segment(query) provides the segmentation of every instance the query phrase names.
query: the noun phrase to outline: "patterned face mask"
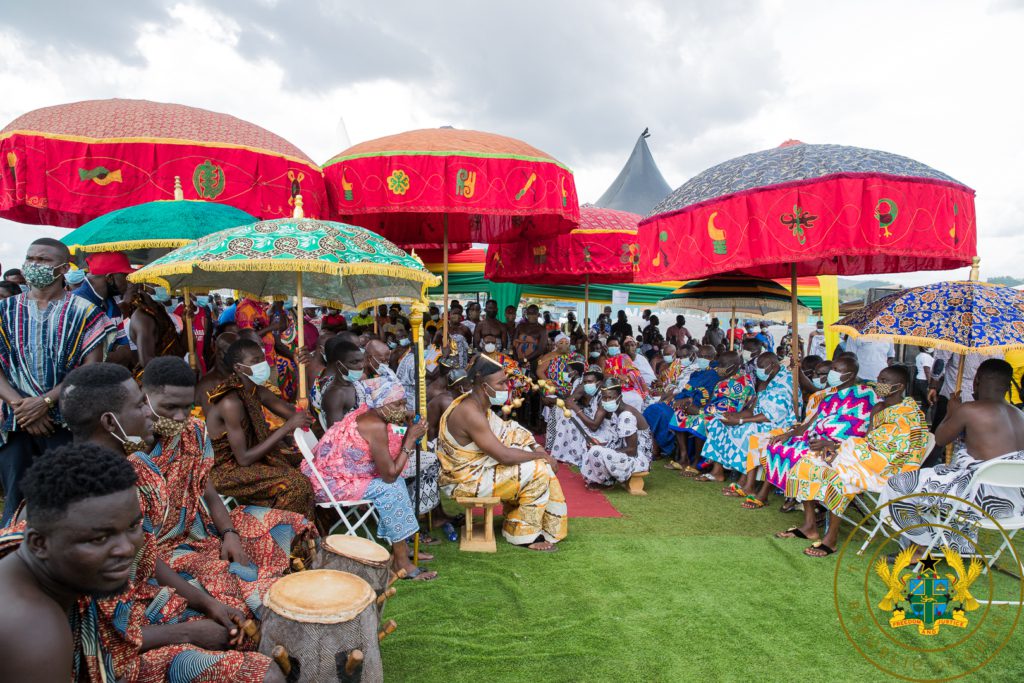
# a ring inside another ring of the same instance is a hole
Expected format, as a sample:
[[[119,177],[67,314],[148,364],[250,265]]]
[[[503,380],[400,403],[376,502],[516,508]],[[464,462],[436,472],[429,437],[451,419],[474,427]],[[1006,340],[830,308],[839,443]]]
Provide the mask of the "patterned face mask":
[[[59,276],[54,272],[67,264],[61,264],[55,267],[51,267],[44,264],[25,262],[22,266],[22,273],[25,280],[28,285],[33,288],[40,289],[44,288],[54,283]]]
[[[876,395],[881,398],[885,398],[897,393],[901,392],[903,388],[903,384],[892,384],[881,382],[875,384],[874,390]]]
[[[184,430],[186,423],[183,421],[179,421],[159,415],[152,406],[151,401],[147,395],[147,400],[150,409],[155,419],[153,427],[154,432],[161,437],[172,438],[180,435]]]
[[[378,413],[383,420],[388,423],[398,425],[403,425],[406,421],[406,412],[404,406],[394,405],[389,405],[378,408]]]

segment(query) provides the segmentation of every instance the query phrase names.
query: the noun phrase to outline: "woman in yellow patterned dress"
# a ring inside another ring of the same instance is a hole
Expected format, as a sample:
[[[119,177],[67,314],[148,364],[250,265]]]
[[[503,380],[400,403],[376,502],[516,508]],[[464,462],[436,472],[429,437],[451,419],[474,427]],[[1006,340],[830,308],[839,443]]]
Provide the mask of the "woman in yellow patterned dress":
[[[814,557],[824,557],[835,551],[841,515],[856,495],[864,491],[881,491],[891,476],[918,468],[925,454],[926,430],[925,418],[916,401],[905,395],[910,386],[910,374],[904,366],[892,366],[882,370],[874,390],[881,400],[872,410],[870,431],[863,437],[851,437],[841,442],[833,449],[825,450],[824,457],[813,455],[802,458],[789,473],[786,486],[786,496],[805,502],[805,511],[815,508],[815,501],[828,509],[830,516],[828,531],[824,538],[805,550],[805,554]]]

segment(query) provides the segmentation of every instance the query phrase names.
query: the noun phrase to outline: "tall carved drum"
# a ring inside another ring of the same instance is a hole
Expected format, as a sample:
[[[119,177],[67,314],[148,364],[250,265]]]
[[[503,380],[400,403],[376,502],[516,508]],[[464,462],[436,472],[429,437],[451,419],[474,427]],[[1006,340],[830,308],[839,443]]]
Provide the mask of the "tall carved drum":
[[[390,563],[390,553],[386,548],[370,540],[350,535],[332,535],[323,540],[318,568],[333,569],[352,573],[366,580],[378,595],[386,591],[389,584],[391,574]]]

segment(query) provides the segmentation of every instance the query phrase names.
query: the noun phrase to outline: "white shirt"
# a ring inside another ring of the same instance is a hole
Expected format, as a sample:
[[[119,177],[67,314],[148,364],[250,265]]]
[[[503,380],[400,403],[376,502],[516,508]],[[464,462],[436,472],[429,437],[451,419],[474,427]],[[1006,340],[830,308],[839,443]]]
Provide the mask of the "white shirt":
[[[974,377],[981,363],[991,358],[1004,359],[1004,354],[999,353],[991,355],[967,354],[961,389],[961,400],[965,402],[973,400]],[[960,354],[940,350],[936,352],[935,359],[945,359],[945,365],[943,376],[943,383],[939,393],[948,399],[956,389],[956,382],[961,358]]]
[[[934,357],[928,352],[922,349],[915,358],[916,374],[916,380],[927,380],[928,378],[925,373],[925,369],[931,369],[934,364]]]
[[[854,353],[857,357],[860,366],[859,378],[869,381],[875,381],[882,370],[888,366],[888,359],[896,357],[892,341],[870,340],[859,338],[852,338],[847,341],[846,351]]]
[[[644,381],[649,385],[654,382],[657,378],[650,363],[646,357],[639,353],[632,362],[639,372]]]
[[[825,333],[816,329],[809,336],[807,344],[807,351],[808,355],[815,355],[823,358],[827,358]]]

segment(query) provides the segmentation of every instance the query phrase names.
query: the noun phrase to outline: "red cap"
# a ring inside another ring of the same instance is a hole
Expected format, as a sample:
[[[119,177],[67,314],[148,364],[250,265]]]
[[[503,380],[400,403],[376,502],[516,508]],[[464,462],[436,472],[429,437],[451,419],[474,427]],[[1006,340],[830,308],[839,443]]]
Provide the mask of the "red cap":
[[[129,274],[134,271],[126,255],[122,252],[101,252],[92,254],[86,257],[86,260],[90,274],[100,276],[115,274]]]

